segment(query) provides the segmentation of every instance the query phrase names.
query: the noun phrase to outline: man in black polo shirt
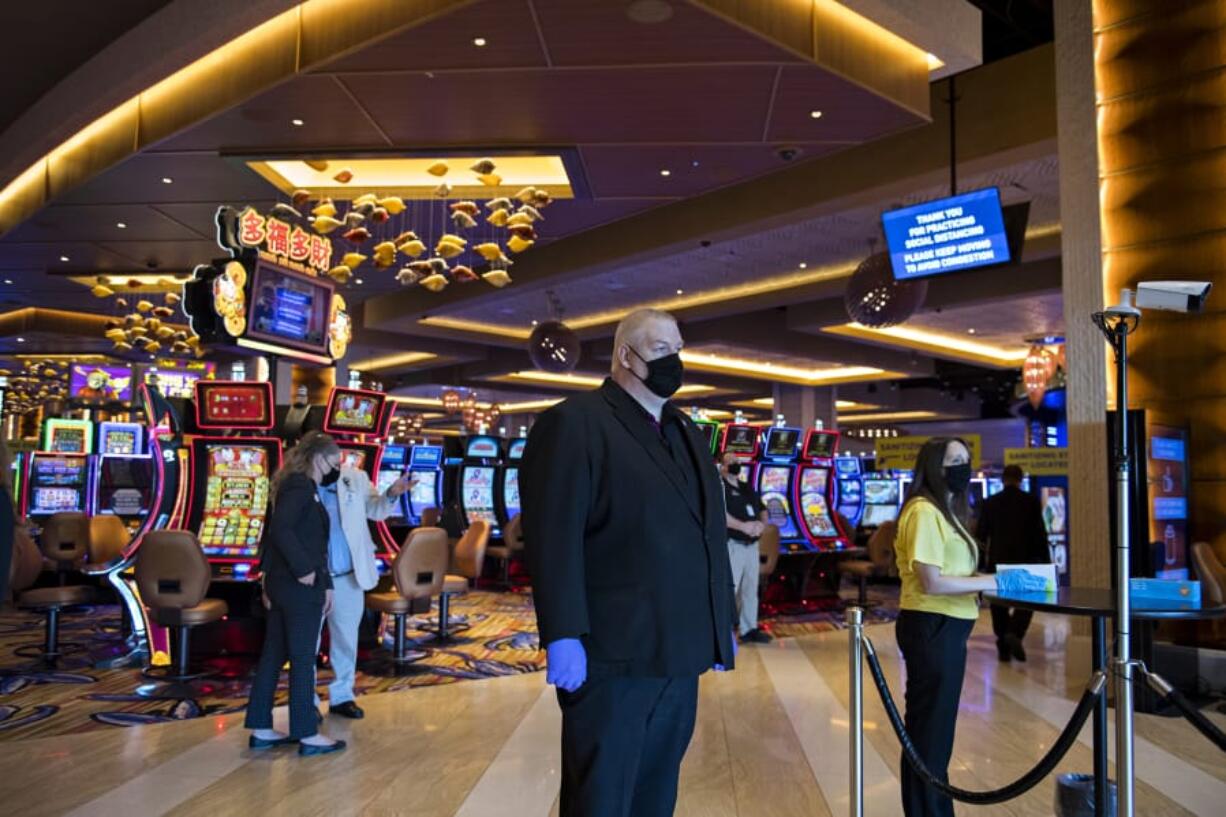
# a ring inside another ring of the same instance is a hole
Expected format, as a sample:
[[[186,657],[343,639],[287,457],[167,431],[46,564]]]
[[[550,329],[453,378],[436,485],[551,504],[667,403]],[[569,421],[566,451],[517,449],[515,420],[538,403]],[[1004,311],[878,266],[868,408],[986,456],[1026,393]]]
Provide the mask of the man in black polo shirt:
[[[724,483],[729,559],[734,581],[739,622],[738,633],[743,642],[767,643],[773,639],[758,627],[759,540],[768,517],[757,493],[740,479],[743,465],[733,453],[725,454],[720,468]]]

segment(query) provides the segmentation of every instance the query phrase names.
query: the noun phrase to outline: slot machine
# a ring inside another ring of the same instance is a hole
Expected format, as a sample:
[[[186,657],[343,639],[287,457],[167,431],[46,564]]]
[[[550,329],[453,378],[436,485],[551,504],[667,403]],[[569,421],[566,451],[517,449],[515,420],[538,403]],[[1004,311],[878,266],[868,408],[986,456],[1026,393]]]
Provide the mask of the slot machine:
[[[885,522],[895,520],[899,514],[902,500],[905,495],[904,486],[910,484],[887,473],[867,473],[862,480],[864,503],[861,525],[866,528],[875,529]]]
[[[812,545],[801,529],[792,500],[794,493],[797,470],[797,455],[800,442],[800,428],[772,427],[766,430],[762,446],[762,453],[753,476],[753,485],[768,515],[769,522],[779,528],[781,553],[794,553],[814,550]]]
[[[186,503],[172,526],[196,532],[203,551],[214,568],[214,580],[246,582],[258,561],[260,544],[267,528],[271,479],[282,463],[281,440],[265,435],[273,428],[273,394],[270,382],[202,381],[195,383],[195,426],[201,433],[191,437],[188,458],[189,489]]]
[[[501,471],[500,488],[498,492],[500,503],[499,512],[501,521],[503,525],[507,524],[512,518],[520,514],[521,506],[519,484],[520,461],[522,460],[527,440],[523,438],[518,438],[510,441],[507,448],[506,463]]]
[[[744,464],[752,463],[757,457],[760,439],[760,429],[755,426],[740,424],[730,424],[724,426],[721,433],[716,453],[721,460],[725,454],[732,453]]]
[[[712,454],[716,454],[720,441],[720,425],[716,421],[701,419],[694,419],[695,424],[703,435]]]
[[[803,445],[795,492],[796,505],[803,523],[804,532],[814,549],[821,551],[842,549],[848,546],[847,532],[842,531],[831,510],[835,507],[835,489],[834,462],[838,446],[839,432],[814,428],[807,432]]]
[[[464,458],[458,469],[459,480],[458,487],[459,503],[465,529],[478,519],[485,520],[490,525],[492,538],[500,535],[496,501],[497,473],[500,462],[501,446],[498,438],[490,436],[472,436],[464,441]]]
[[[421,526],[422,516],[427,509],[443,507],[443,448],[439,446],[416,445],[409,450],[409,471],[411,476],[417,483],[407,495],[408,523],[413,526]]]
[[[90,504],[89,488],[90,456],[83,452],[65,452],[39,451],[30,454],[21,499],[22,514],[28,518],[37,519],[61,512],[87,512]]]
[[[377,491],[384,494],[408,469],[408,447],[401,445],[387,444],[382,447],[376,484]],[[408,523],[408,495],[403,495],[394,512],[385,520],[389,527],[405,527]]]
[[[153,456],[145,452],[144,426],[134,423],[102,422],[98,428],[98,451],[93,468],[90,513],[94,515],[117,515],[132,532],[141,527],[153,504],[155,481]]]
[[[864,511],[864,503],[861,462],[859,457],[835,457],[837,509],[839,513],[846,518],[853,528],[859,525]]]

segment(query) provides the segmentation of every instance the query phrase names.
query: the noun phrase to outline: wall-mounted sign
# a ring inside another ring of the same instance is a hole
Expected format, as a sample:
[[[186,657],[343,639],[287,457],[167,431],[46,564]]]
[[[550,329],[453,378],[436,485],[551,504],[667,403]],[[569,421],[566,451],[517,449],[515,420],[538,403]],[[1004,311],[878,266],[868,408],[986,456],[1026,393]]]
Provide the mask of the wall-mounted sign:
[[[70,367],[69,384],[69,398],[91,403],[126,402],[132,399],[132,370],[130,366],[121,367],[92,364],[74,364]]]
[[[913,470],[920,449],[930,436],[901,436],[892,438],[882,438],[874,442],[876,450],[876,469],[881,470]],[[970,449],[972,469],[978,469],[981,465],[981,438],[979,434],[967,434],[960,437],[966,442]]]
[[[1006,466],[1015,465],[1021,468],[1026,474],[1034,476],[1063,476],[1068,474],[1068,449],[1063,447],[1033,447],[1029,448],[1004,448],[1004,462]]]

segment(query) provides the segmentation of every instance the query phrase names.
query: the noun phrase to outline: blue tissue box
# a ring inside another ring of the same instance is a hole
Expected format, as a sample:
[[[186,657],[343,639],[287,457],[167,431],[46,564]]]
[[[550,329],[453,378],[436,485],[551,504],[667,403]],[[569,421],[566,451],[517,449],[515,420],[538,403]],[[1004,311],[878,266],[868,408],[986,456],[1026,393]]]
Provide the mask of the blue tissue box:
[[[1190,604],[1199,605],[1201,601],[1201,585],[1200,581],[1182,580],[1169,580],[1149,578],[1131,578],[1130,583],[1130,592],[1133,597],[1151,599],[1185,602]]]

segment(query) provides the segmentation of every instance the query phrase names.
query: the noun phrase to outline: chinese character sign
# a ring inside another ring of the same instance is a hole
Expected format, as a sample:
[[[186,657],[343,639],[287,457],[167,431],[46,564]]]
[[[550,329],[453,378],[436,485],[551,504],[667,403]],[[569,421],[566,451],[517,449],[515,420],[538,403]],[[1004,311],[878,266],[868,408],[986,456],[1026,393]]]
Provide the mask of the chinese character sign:
[[[323,236],[312,234],[298,226],[293,226],[274,217],[264,217],[251,207],[246,207],[238,216],[238,237],[241,245],[263,250],[279,262],[293,261],[303,265],[313,274],[326,273],[332,266],[333,249],[331,240]]]

